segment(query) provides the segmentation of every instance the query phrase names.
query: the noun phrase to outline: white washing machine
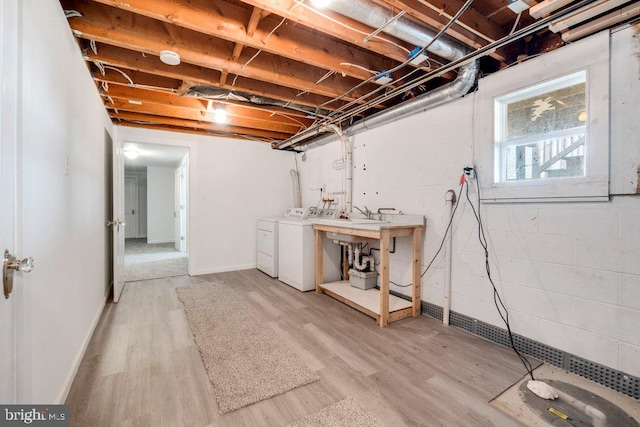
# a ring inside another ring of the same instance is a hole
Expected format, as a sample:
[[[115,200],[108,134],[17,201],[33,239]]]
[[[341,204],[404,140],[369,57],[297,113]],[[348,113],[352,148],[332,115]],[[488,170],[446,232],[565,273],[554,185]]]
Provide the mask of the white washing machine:
[[[278,241],[278,276],[279,280],[303,292],[315,289],[315,232],[312,228],[313,224],[306,219],[289,218],[279,221]],[[341,281],[341,250],[340,246],[327,239],[323,245],[323,275],[325,282]]]

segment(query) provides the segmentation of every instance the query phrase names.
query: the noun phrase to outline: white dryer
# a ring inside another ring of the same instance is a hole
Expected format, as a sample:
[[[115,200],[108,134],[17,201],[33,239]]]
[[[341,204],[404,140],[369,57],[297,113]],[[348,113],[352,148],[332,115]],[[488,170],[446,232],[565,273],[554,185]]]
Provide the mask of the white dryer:
[[[296,218],[300,219],[307,218],[310,210],[315,210],[312,208],[289,208],[284,212],[283,216],[275,217],[259,218],[257,225],[257,268],[270,276],[274,278],[278,277],[279,264],[278,260],[279,232],[279,222],[286,219],[292,218]]]
[[[315,289],[315,235],[312,222],[306,219],[294,218],[290,217],[279,221],[278,242],[278,276],[279,280],[303,292]],[[323,245],[323,276],[325,282],[341,281],[341,250],[340,246],[327,239]],[[312,209],[310,216],[314,216],[316,211]]]

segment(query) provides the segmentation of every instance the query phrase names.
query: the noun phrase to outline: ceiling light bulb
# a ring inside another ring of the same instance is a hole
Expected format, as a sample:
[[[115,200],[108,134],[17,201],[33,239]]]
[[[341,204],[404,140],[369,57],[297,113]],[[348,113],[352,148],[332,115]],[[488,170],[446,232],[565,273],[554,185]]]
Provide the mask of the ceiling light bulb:
[[[127,158],[132,159],[134,159],[138,157],[139,156],[139,152],[137,150],[131,149],[126,149],[124,150],[124,154]]]
[[[227,119],[227,114],[223,107],[216,107],[214,110],[214,121],[217,123],[221,124],[226,123]]]

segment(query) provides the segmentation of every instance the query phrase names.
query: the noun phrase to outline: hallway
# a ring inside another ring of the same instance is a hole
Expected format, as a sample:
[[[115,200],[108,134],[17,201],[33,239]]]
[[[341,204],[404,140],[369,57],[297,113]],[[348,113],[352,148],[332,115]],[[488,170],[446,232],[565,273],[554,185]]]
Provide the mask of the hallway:
[[[188,261],[186,254],[175,249],[174,243],[147,244],[147,238],[130,238],[125,240],[125,281],[129,282],[185,275],[188,273]]]

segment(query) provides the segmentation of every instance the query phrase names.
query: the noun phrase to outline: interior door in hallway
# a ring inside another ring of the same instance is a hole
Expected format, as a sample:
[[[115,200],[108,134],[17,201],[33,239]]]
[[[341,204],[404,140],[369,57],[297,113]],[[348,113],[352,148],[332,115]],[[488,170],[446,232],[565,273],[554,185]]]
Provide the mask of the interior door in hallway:
[[[19,81],[18,41],[20,9],[19,0],[1,0],[0,5],[0,88],[0,161],[0,251],[8,250],[12,255],[21,255],[21,244],[16,226],[17,210],[16,196],[20,183],[18,171],[18,146],[19,142],[18,123],[19,99],[18,95]],[[24,317],[22,307],[22,273],[13,273],[12,291],[6,298],[3,280],[3,291],[0,295],[0,404],[18,403],[20,371],[18,363],[23,336],[17,332]]]
[[[180,245],[179,250],[185,254],[187,251],[187,219],[188,215],[187,208],[188,203],[187,200],[188,182],[187,178],[188,174],[188,153],[183,163],[180,167],[180,184],[179,189],[175,190],[179,193],[180,213],[180,238],[179,236]]]
[[[124,246],[126,222],[124,220],[125,216],[124,189],[124,161],[123,146],[121,142],[116,139],[112,142],[113,150],[113,200],[112,198],[113,206],[112,219],[108,222],[111,226],[113,238],[113,298],[114,302],[118,302],[124,286]],[[108,135],[105,136],[110,139]]]
[[[124,185],[125,193],[125,221],[126,225],[125,230],[125,238],[135,238],[139,237],[139,206],[138,185],[138,181],[137,177],[125,177]]]
[[[16,177],[17,119],[17,96],[16,92],[17,72],[17,28],[15,14],[18,8],[15,1],[1,1],[0,7],[0,82],[3,89],[0,93],[0,148],[0,250],[8,249],[14,254],[16,249],[15,228],[15,205]],[[3,293],[0,297],[0,353],[0,403],[16,403],[17,390],[16,367],[15,316],[17,311],[15,294],[7,299]]]
[[[175,169],[174,174],[175,179],[174,182],[174,237],[175,241],[174,246],[176,250],[181,250],[180,237],[181,212],[180,205],[180,188],[181,180],[180,176],[181,172],[181,168],[179,167]]]

